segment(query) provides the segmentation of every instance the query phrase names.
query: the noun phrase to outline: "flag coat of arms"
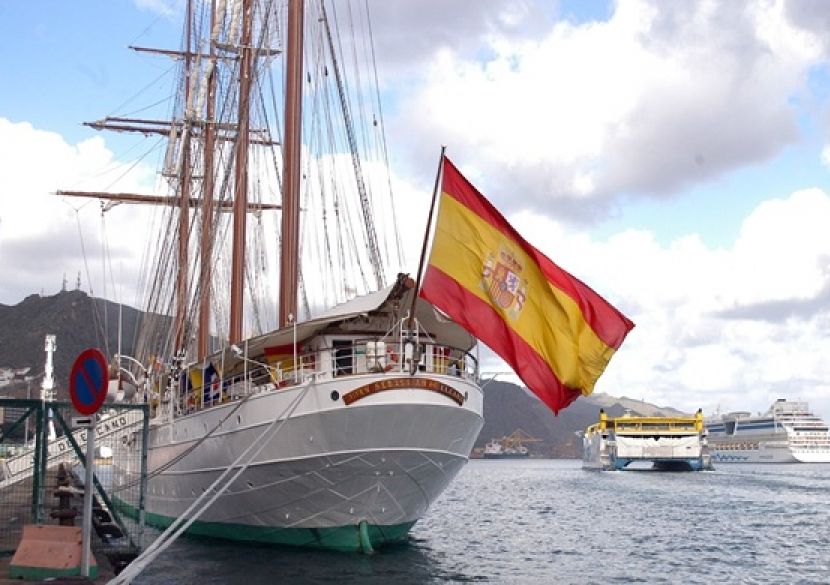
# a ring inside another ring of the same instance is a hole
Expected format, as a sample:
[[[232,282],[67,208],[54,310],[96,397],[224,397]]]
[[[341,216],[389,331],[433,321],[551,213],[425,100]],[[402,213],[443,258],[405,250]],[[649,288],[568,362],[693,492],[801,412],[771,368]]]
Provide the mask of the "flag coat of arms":
[[[439,308],[501,356],[529,388],[556,413],[580,396],[590,394],[609,361],[635,324],[584,283],[558,266],[524,239],[457,169],[449,159],[443,158],[442,190],[431,253],[420,295]]]

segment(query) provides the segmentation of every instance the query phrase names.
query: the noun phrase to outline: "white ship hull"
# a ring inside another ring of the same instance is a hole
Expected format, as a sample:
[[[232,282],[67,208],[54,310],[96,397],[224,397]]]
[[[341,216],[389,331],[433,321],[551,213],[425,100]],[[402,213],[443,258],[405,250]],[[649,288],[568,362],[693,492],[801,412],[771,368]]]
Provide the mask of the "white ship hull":
[[[359,529],[364,522],[374,545],[400,538],[417,521],[465,464],[482,425],[482,393],[474,383],[454,376],[432,376],[467,397],[461,405],[440,393],[416,387],[379,391],[347,406],[341,397],[356,387],[399,376],[383,374],[353,377],[255,394],[229,416],[237,401],[152,426],[149,440],[148,467],[151,477],[146,498],[146,514],[149,522],[163,525],[182,515],[193,502],[250,445],[265,433],[264,447],[238,479],[207,509],[193,526],[190,532],[239,539],[353,550],[362,548]],[[268,428],[301,392],[307,392],[287,422]],[[153,473],[189,449],[193,451],[157,476]],[[224,417],[228,417],[219,430],[193,448]],[[137,470],[130,470],[124,481],[134,479]]]
[[[753,442],[751,448],[712,449],[712,460],[719,463],[830,463],[830,451],[797,451],[785,445],[766,444],[761,441],[756,448]]]
[[[806,403],[777,400],[765,415],[756,415],[744,412],[732,413],[711,418],[706,421],[713,461],[721,463],[830,463],[830,436],[827,424],[811,412]]]
[[[621,417],[609,418],[600,410],[600,423],[592,425],[583,433],[583,469],[600,470],[625,470],[631,465],[650,464],[656,470],[685,470],[698,471],[712,469],[712,463],[705,434],[702,430],[702,412],[695,417],[640,417],[627,414]]]
[[[697,471],[711,468],[709,454],[701,437],[697,435],[685,436],[662,436],[655,440],[652,436],[643,437],[618,435],[612,438],[595,432],[592,436],[585,438],[583,445],[583,469],[623,470],[633,463],[652,463],[658,468],[663,467],[670,468],[675,466]]]

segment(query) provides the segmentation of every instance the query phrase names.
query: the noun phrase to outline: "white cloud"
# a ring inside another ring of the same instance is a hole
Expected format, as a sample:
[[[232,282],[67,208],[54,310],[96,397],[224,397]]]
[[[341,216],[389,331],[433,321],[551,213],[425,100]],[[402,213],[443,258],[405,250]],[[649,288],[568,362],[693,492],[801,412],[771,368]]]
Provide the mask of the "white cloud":
[[[82,273],[82,288],[100,293],[118,281],[117,289],[134,278],[146,228],[145,212],[141,210],[118,210],[101,217],[99,203],[93,200],[64,198],[54,195],[57,190],[99,190],[107,186],[115,177],[126,174],[122,184],[127,191],[146,191],[153,178],[153,172],[141,165],[131,169],[116,162],[101,138],[95,137],[75,145],[67,144],[59,134],[36,129],[27,123],[16,123],[0,118],[0,160],[4,161],[0,171],[0,254],[0,304],[18,303],[25,295],[42,291],[50,295],[60,290],[64,274],[73,289],[78,272]],[[101,248],[107,244],[114,274],[105,282],[101,272]],[[102,223],[109,223],[109,239],[103,236]]]
[[[183,0],[134,0],[136,6],[140,9],[149,11],[160,15],[167,18],[171,18],[176,16],[182,12]]]
[[[439,143],[450,145],[450,155],[460,163],[473,160],[482,171],[481,187],[487,192],[507,194],[497,203],[502,209],[526,206],[548,214],[554,199],[557,214],[585,219],[601,217],[620,192],[669,197],[684,187],[772,157],[797,138],[797,113],[791,98],[808,91],[805,81],[812,67],[820,66],[826,57],[817,36],[792,24],[780,2],[710,2],[679,3],[632,1],[618,3],[610,20],[576,25],[559,21],[544,35],[535,34],[521,39],[491,31],[481,34],[477,59],[449,43],[439,44],[424,72],[424,82],[406,97],[392,128],[414,151],[423,152]],[[588,196],[598,200],[590,208],[583,203]],[[521,201],[512,194],[523,193]]]
[[[830,217],[830,203],[825,192],[818,189],[809,189],[792,194],[789,198],[765,201],[744,223],[735,246],[735,258],[729,273],[736,293],[733,301],[740,305],[766,301],[815,298],[827,285],[830,274],[830,239],[827,234]]]

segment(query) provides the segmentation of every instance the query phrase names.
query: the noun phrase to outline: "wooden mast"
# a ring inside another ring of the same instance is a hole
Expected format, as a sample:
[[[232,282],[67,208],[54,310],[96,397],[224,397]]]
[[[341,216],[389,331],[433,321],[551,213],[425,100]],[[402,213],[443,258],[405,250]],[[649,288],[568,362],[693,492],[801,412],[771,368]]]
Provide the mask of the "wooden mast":
[[[180,175],[180,192],[178,234],[178,265],[176,281],[175,330],[174,354],[178,354],[186,346],[185,327],[187,296],[188,249],[190,223],[189,213],[190,185],[189,136],[187,115],[190,96],[191,56],[192,2],[188,0],[186,8],[184,74],[185,85],[184,90],[184,130],[181,148],[182,165]]]
[[[251,46],[252,38],[252,0],[243,0],[240,46],[239,102],[238,111],[238,135],[235,154],[235,182],[231,276],[229,342],[233,344],[240,342],[242,338],[243,304],[245,272],[245,243],[246,235],[248,172],[248,154],[249,106],[251,83],[253,50]]]
[[[283,144],[283,166],[282,233],[280,269],[279,314],[279,326],[284,327],[296,320],[298,279],[300,171],[301,127],[302,103],[304,6],[302,0],[288,0],[288,11],[286,63],[285,118],[285,134]]]
[[[209,45],[206,116],[204,140],[202,203],[202,227],[200,249],[200,274],[199,323],[197,339],[197,358],[200,363],[205,359],[209,350],[211,286],[211,273],[214,207],[214,162],[215,130],[213,124],[215,120],[215,95],[216,89],[214,31],[216,24],[216,11],[215,0],[211,0],[211,17]]]

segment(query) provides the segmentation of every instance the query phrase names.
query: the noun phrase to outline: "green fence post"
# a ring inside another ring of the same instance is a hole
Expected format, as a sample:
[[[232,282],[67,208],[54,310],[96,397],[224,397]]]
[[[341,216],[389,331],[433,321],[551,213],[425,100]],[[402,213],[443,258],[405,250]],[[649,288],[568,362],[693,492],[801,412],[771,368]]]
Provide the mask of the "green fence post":
[[[42,404],[38,404],[35,413],[36,419],[34,459],[32,469],[32,518],[35,525],[40,523],[39,515],[40,483],[39,471],[40,467],[40,461],[42,454],[42,443],[43,437],[42,418],[40,414],[42,410]]]

